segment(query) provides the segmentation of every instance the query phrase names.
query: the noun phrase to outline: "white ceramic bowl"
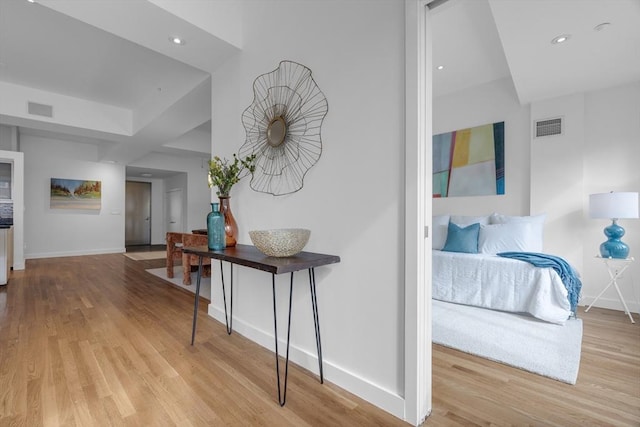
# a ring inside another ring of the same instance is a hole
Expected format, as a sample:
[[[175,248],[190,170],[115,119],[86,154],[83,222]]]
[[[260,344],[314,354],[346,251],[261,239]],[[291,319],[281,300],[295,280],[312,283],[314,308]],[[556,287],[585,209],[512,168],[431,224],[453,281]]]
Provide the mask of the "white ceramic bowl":
[[[249,231],[250,239],[256,248],[267,256],[280,257],[285,257],[292,256],[300,252],[307,243],[310,236],[310,229],[290,228],[288,229],[257,230]]]

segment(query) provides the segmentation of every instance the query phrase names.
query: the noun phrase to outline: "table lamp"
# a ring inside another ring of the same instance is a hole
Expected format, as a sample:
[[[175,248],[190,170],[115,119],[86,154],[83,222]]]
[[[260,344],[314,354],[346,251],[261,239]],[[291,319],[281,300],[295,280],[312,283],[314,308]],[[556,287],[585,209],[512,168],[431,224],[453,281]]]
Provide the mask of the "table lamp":
[[[618,219],[625,218],[639,218],[638,192],[611,192],[607,193],[590,194],[589,199],[589,216],[592,218],[607,218],[612,220],[612,224],[604,228],[604,233],[608,240],[600,245],[600,253],[601,257],[606,258],[627,259],[629,252],[629,246],[620,240],[625,233],[625,229],[617,224]]]

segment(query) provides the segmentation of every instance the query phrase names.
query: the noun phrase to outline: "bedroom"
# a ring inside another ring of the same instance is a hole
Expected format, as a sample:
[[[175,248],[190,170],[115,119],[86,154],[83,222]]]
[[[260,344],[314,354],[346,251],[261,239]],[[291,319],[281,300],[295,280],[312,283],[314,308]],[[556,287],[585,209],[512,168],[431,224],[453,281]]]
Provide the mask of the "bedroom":
[[[629,84],[603,86],[597,89],[539,99],[522,105],[516,74],[515,83],[509,78],[473,86],[458,93],[446,93],[434,97],[433,134],[440,133],[498,122],[505,121],[506,194],[501,196],[452,197],[433,199],[433,215],[488,215],[495,212],[511,215],[528,215],[547,214],[544,232],[544,252],[562,255],[577,267],[582,276],[583,288],[579,312],[584,315],[584,309],[605,286],[609,278],[603,262],[595,258],[600,243],[605,240],[602,229],[611,222],[588,217],[588,194],[611,191],[639,191],[640,177],[632,159],[640,156],[637,143],[640,84],[636,79]],[[562,135],[545,138],[533,138],[532,131],[534,121],[562,116],[567,126]],[[640,272],[636,261],[632,271],[621,281],[624,297],[634,313],[638,312],[638,279]],[[631,325],[615,292],[610,289],[596,305],[612,309],[619,315],[619,327],[630,333]],[[562,53],[572,52],[571,42],[580,42],[580,36],[587,36],[592,43],[604,34],[592,30],[603,16],[590,19],[596,22],[567,42]],[[445,395],[453,390],[460,392],[465,384],[479,394],[490,389],[470,379],[467,384],[463,377],[451,375],[462,383],[440,389]],[[628,231],[624,239],[632,246],[639,247],[639,220],[625,220],[624,225]],[[487,365],[471,366],[467,360],[447,353],[453,360],[447,361],[440,355],[436,359],[445,366],[460,364],[467,369],[488,369]],[[545,68],[547,56],[527,52],[532,60],[530,73],[534,74],[538,68]],[[548,82],[550,86],[561,85],[564,77],[581,74],[563,64],[561,76]],[[443,24],[459,33],[461,29],[470,26],[464,14],[455,24],[446,18]],[[496,61],[495,52],[483,45],[484,49],[478,49],[497,63],[507,65],[504,56]],[[497,33],[486,35],[486,27],[476,21],[473,27],[485,29],[485,33],[476,37],[498,38]],[[609,151],[621,161],[614,168],[606,159]],[[589,348],[594,345],[593,331],[585,332],[585,342]],[[465,58],[473,53],[456,51],[457,46],[450,46],[457,58]],[[469,405],[478,404],[481,399],[474,399],[471,393],[464,393]],[[485,11],[477,5],[472,17],[484,17]],[[537,44],[538,49],[544,44],[551,48],[551,36]],[[518,21],[524,32],[530,29],[526,21]],[[437,94],[438,72],[434,71],[434,90]],[[549,15],[559,16],[559,10],[548,8]],[[467,420],[484,420],[481,416],[468,415]],[[512,390],[508,393],[528,394],[523,390]],[[519,405],[524,412],[534,409]],[[589,353],[586,360],[593,361],[593,353]],[[434,25],[439,25],[435,9]],[[434,398],[438,396],[438,387],[434,387]],[[592,52],[603,52],[593,45]],[[589,381],[590,375],[585,373],[584,381]],[[438,63],[434,50],[434,66]],[[520,69],[522,79],[527,74]],[[513,37],[524,45],[528,43]],[[588,319],[598,324],[600,320]],[[501,55],[502,48],[497,40]]]
[[[588,23],[606,18],[594,11],[584,13],[590,16],[568,22],[569,26],[582,29],[565,45],[552,46],[550,40],[537,40],[535,62],[524,62],[526,58],[516,58],[520,73],[512,75],[499,39],[498,29],[485,21],[490,10],[485,2],[466,2],[467,11],[443,10],[442,14],[455,14],[439,23],[437,7],[433,24],[453,28],[451,19],[479,18],[473,34],[482,40],[465,47],[454,41],[440,48],[451,52],[443,61],[472,56],[469,47],[483,52],[482,63],[470,65],[461,62],[454,65],[485,71],[487,67],[493,67],[490,73],[498,78],[474,83],[462,91],[447,92],[448,79],[460,79],[460,75],[434,78],[433,135],[501,121],[505,121],[505,195],[494,196],[441,198],[433,200],[432,215],[488,215],[495,212],[507,215],[526,215],[547,214],[544,230],[544,248],[551,253],[561,254],[582,273],[584,280],[583,295],[586,301],[596,296],[607,279],[606,269],[594,258],[604,237],[602,231],[608,221],[588,218],[588,195],[594,193],[613,191],[640,191],[640,180],[634,160],[639,153],[638,145],[633,143],[637,130],[637,103],[638,77],[616,82],[601,69],[582,73],[578,79],[571,76],[580,73],[570,67],[585,68],[592,62],[608,68],[607,59],[591,54],[587,63],[547,65],[558,54],[550,48],[564,49],[559,53],[578,63],[585,60],[569,55],[580,54],[585,48],[602,53],[597,37],[609,37],[604,43],[614,39],[616,30],[597,32]],[[535,121],[562,116],[565,128],[561,135],[539,138],[532,137],[532,128]],[[640,246],[640,220],[625,220],[624,225],[627,233],[624,238],[632,248]],[[562,8],[527,10],[527,14],[550,12],[558,18],[550,24],[552,31],[561,24]],[[612,293],[601,306],[621,310],[617,297]],[[640,264],[630,267],[633,277],[640,277]],[[619,159],[614,166],[603,160],[608,155]],[[509,45],[526,44],[527,38],[512,40]],[[528,21],[521,21],[522,32],[530,29]],[[554,78],[554,68],[564,69],[562,75]],[[470,26],[468,21],[460,21],[460,27]],[[512,46],[507,55],[517,55]],[[633,67],[635,63],[626,65],[620,64],[623,68]],[[580,80],[573,88],[570,80]],[[532,67],[531,71],[522,70],[526,65]],[[613,19],[612,11],[605,16]],[[634,306],[632,311],[637,312],[640,307]],[[576,90],[581,84],[586,89]],[[625,51],[619,46],[619,55]]]

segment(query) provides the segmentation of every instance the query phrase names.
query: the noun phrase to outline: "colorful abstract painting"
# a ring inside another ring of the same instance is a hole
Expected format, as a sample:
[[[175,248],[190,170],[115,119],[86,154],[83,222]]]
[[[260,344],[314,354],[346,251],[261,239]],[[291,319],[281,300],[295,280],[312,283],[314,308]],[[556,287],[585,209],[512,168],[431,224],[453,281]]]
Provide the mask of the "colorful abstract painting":
[[[55,178],[51,178],[50,193],[50,208],[55,209],[68,209],[97,210],[101,210],[101,181],[93,181]]]
[[[499,195],[505,194],[504,161],[504,121],[481,126],[454,131],[433,136],[433,198],[464,196]]]

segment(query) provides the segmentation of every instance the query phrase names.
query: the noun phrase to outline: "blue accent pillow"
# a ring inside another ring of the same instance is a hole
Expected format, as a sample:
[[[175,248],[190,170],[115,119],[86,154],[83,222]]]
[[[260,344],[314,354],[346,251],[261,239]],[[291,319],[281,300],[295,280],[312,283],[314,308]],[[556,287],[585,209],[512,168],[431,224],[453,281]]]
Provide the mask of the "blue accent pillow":
[[[479,223],[472,224],[465,227],[461,227],[451,222],[448,224],[448,230],[447,239],[442,251],[469,253],[478,253],[478,242],[480,227]]]

